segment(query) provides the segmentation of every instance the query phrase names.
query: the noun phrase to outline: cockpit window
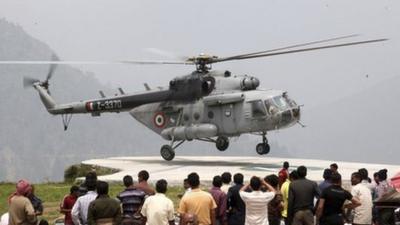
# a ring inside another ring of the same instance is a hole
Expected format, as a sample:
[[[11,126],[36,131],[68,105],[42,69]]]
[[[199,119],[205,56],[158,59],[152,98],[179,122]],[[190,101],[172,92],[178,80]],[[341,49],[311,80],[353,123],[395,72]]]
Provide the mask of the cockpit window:
[[[295,101],[289,98],[289,96],[285,93],[283,96],[286,100],[290,106],[291,107],[296,107],[297,105]]]
[[[264,116],[266,115],[266,111],[263,104],[261,100],[259,100],[251,102],[252,107],[252,111],[253,117],[259,117]]]
[[[281,96],[277,96],[273,98],[274,101],[276,105],[279,109],[284,110],[288,108],[288,103],[285,98],[284,98]]]

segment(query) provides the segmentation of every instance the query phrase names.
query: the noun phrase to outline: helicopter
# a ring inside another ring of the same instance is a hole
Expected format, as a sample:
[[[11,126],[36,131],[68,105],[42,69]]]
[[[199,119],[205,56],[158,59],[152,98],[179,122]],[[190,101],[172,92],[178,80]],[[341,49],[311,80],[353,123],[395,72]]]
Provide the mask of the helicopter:
[[[359,35],[349,35],[304,43],[268,50],[225,57],[203,54],[178,61],[135,61],[131,60],[123,61],[102,62],[88,61],[61,61],[55,54],[50,61],[0,61],[0,64],[46,64],[51,65],[45,81],[24,76],[23,83],[24,88],[32,87],[37,90],[41,100],[48,112],[53,115],[61,115],[65,130],[67,130],[73,114],[90,114],[95,117],[107,112],[116,113],[128,111],[131,116],[169,142],[161,147],[160,152],[161,156],[164,160],[171,161],[175,156],[175,150],[186,141],[196,140],[214,143],[218,151],[225,151],[229,146],[229,139],[246,133],[260,135],[263,140],[255,146],[257,154],[264,155],[270,152],[267,136],[267,132],[290,127],[296,124],[304,125],[300,122],[301,114],[300,106],[289,96],[287,91],[260,88],[260,82],[258,78],[248,75],[236,75],[227,70],[223,71],[212,70],[212,64],[223,62],[273,56],[372,43],[381,42],[389,39],[378,39],[323,45],[318,44],[354,37]],[[170,65],[194,65],[196,69],[189,74],[173,78],[167,87],[152,89],[145,83],[146,90],[133,93],[126,93],[119,87],[119,95],[107,97],[100,90],[100,98],[60,104],[55,101],[49,91],[50,81],[56,70],[57,64],[100,64],[98,63],[153,65],[161,64]],[[318,46],[303,48],[310,45]]]

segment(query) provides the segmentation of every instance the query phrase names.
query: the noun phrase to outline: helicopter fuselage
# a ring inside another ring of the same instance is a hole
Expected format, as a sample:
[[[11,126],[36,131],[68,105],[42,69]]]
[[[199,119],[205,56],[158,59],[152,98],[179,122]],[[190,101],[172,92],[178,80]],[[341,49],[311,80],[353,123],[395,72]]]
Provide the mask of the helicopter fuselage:
[[[188,140],[221,136],[233,137],[245,133],[251,133],[264,132],[289,127],[295,124],[300,118],[300,110],[298,105],[288,97],[286,92],[278,90],[262,90],[256,89],[259,83],[256,78],[248,76],[243,76],[225,77],[223,73],[215,73],[210,75],[215,79],[215,89],[209,95],[197,100],[187,102],[171,101],[161,102],[143,105],[135,108],[130,111],[131,115],[147,127],[159,134],[166,140]],[[247,87],[243,84],[248,81]],[[250,81],[254,81],[252,85]]]

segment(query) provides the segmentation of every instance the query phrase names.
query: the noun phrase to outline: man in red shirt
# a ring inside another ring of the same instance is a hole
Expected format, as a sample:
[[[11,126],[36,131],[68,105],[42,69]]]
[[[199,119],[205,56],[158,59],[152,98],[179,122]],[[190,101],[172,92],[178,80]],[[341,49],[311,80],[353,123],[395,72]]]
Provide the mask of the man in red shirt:
[[[279,171],[278,175],[279,179],[279,188],[281,187],[284,182],[285,182],[289,175],[289,170],[288,172],[289,164],[286,160],[283,164],[283,168]]]
[[[65,220],[64,224],[67,225],[74,225],[71,216],[71,211],[79,195],[79,187],[74,185],[70,189],[70,194],[64,197],[63,202],[61,206],[60,211],[61,213],[65,214]]]

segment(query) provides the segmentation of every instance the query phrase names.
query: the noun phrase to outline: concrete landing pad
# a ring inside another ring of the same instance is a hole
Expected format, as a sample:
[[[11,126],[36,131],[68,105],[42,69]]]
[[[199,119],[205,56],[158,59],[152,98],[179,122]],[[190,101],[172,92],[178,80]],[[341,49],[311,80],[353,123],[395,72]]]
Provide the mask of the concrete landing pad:
[[[229,156],[225,157],[193,156],[181,156],[177,157],[172,161],[165,161],[158,155],[153,157],[116,157],[100,159],[95,159],[83,161],[84,164],[95,165],[119,169],[121,171],[112,175],[100,176],[99,179],[109,181],[122,181],[123,176],[130,175],[136,180],[137,174],[140,170],[147,170],[150,174],[149,182],[153,183],[159,179],[166,179],[171,184],[182,184],[183,179],[191,172],[198,172],[202,183],[210,183],[214,175],[219,175],[227,171],[233,174],[239,172],[243,174],[246,180],[249,180],[252,175],[263,177],[270,174],[277,174],[281,167],[284,161],[289,161],[291,171],[301,165],[305,165],[308,169],[308,178],[317,181],[322,180],[323,169],[328,168],[333,161],[289,158],[261,157],[233,157]],[[369,172],[370,177],[379,170],[385,168],[388,170],[388,179],[400,171],[400,165],[392,165],[364,163],[345,162],[335,161],[339,167],[339,172],[341,173],[344,180],[349,180],[351,173],[356,171],[360,168],[366,168]]]

